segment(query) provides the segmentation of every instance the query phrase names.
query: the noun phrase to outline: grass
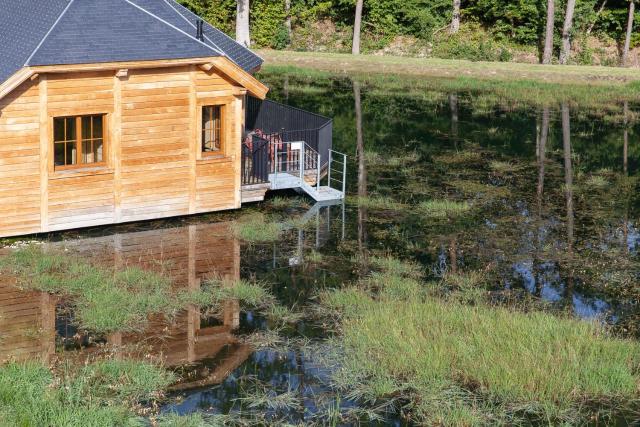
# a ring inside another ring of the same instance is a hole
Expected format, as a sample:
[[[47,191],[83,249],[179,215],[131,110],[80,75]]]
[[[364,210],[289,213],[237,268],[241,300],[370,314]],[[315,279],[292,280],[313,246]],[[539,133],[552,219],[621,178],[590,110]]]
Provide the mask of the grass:
[[[376,196],[347,196],[347,203],[354,204],[360,207],[374,210],[391,211],[399,211],[405,209],[406,205],[402,203],[395,201],[388,197],[379,196],[375,195]]]
[[[419,212],[431,218],[447,218],[451,219],[459,217],[467,213],[471,210],[471,205],[465,201],[461,202],[441,199],[442,200],[431,200],[423,202],[418,206]]]
[[[411,398],[414,420],[427,424],[463,425],[501,423],[518,423],[534,418],[553,424],[568,421],[586,420],[589,402],[614,406],[637,397],[638,376],[635,368],[640,360],[640,344],[611,338],[597,324],[561,318],[541,313],[520,313],[484,305],[470,307],[454,301],[444,301],[427,297],[407,299],[394,296],[378,299],[358,287],[320,294],[320,303],[342,314],[341,337],[335,342],[343,350],[339,359],[340,367],[334,378],[336,385],[350,389],[354,396],[370,401],[398,396]]]
[[[423,277],[423,268],[417,263],[410,261],[402,260],[389,256],[372,256],[368,259],[372,267],[380,270],[385,273],[392,275],[417,279]]]
[[[584,107],[611,107],[611,103],[637,99],[640,94],[640,77],[633,69],[606,67],[545,65],[513,63],[477,62],[454,60],[362,55],[356,57],[351,55],[315,52],[311,53],[267,50],[261,52],[268,64],[262,69],[268,73],[283,73],[311,77],[324,77],[346,74],[366,84],[383,84],[388,88],[394,86],[398,88],[410,86],[419,89],[434,90],[452,93],[470,91],[489,94],[495,99],[538,105],[554,105],[562,101],[573,102]]]
[[[141,418],[135,415],[134,408],[141,400],[147,401],[157,397],[174,379],[170,373],[161,367],[147,362],[124,360],[101,360],[82,365],[67,364],[53,372],[41,363],[10,363],[0,367],[0,425],[39,426],[88,426],[143,425]]]
[[[298,208],[304,208],[306,209],[310,207],[309,202],[305,198],[301,197],[289,197],[277,196],[269,200],[269,202],[273,208],[277,209]]]
[[[228,299],[236,299],[249,305],[261,305],[269,301],[269,294],[262,285],[241,280],[237,281],[230,281],[222,279],[212,279],[201,290],[173,290],[171,281],[163,275],[154,272],[131,267],[118,271],[90,264],[74,255],[57,251],[48,251],[40,247],[27,247],[12,252],[0,260],[0,270],[6,276],[16,277],[18,287],[73,297],[75,319],[81,328],[99,333],[109,333],[119,331],[138,331],[145,328],[150,314],[161,314],[169,316],[185,308],[189,303],[204,307],[217,305]]]
[[[246,242],[255,243],[263,243],[277,241],[283,231],[283,225],[267,217],[261,213],[253,213],[242,216],[230,227],[235,237]]]

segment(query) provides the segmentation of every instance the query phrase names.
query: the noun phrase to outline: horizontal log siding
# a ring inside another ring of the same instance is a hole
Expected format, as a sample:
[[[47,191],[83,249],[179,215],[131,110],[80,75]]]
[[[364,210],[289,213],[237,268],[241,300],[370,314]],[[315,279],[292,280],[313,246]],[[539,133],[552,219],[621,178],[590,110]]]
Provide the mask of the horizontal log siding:
[[[129,71],[129,76],[117,82],[112,71],[57,74],[47,74],[46,93],[41,99],[37,78],[24,84],[0,102],[0,237],[175,216],[240,207],[240,184],[236,177],[239,173],[242,104],[240,96],[233,96],[234,85],[219,75],[186,66]],[[40,102],[45,99],[50,150],[48,162],[52,161],[52,117],[102,113],[106,114],[108,166],[99,170],[72,171],[43,171],[41,185]],[[199,106],[216,97],[231,97],[232,102],[227,112],[227,144],[224,158],[198,160],[189,150],[200,147]],[[112,152],[116,128],[119,132],[120,150]],[[193,110],[196,98],[198,109]]]
[[[9,236],[33,233],[40,231],[40,181],[39,162],[40,154],[39,139],[40,135],[39,126],[39,97],[38,82],[29,81],[23,84],[8,96],[0,100],[0,236]]]

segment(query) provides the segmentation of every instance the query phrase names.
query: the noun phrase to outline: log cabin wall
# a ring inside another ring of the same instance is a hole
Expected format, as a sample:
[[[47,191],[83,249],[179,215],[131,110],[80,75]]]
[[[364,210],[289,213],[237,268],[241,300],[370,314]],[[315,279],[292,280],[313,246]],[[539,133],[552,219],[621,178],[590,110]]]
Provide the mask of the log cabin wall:
[[[194,65],[167,68],[133,69],[119,77],[113,70],[105,71],[42,74],[23,84],[0,102],[0,227],[1,237],[167,217],[238,208],[241,203],[240,160],[244,89],[213,70],[204,71]],[[54,117],[82,116],[92,114],[105,115],[104,150],[105,164],[100,167],[58,170],[54,167],[53,122]],[[223,147],[220,155],[208,156],[201,152],[202,106],[223,105]]]

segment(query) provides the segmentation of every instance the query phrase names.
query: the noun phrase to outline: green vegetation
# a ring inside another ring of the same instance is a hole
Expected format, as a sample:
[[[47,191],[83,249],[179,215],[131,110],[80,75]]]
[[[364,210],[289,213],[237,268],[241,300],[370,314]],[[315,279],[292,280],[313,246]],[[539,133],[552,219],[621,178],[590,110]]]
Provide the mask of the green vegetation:
[[[82,365],[65,364],[53,372],[43,365],[35,362],[25,363],[10,363],[0,367],[0,420],[2,425],[23,426],[91,426],[142,425],[141,419],[134,412],[135,406],[142,400],[149,401],[160,396],[162,391],[174,380],[173,376],[161,367],[145,362],[125,360],[101,360]]]
[[[467,213],[471,210],[471,205],[466,202],[462,202],[446,200],[430,200],[421,203],[418,208],[421,213],[431,218],[447,218],[452,219],[463,215]]]
[[[476,98],[474,104],[492,106],[503,103],[534,106],[554,106],[563,101],[579,105],[583,108],[600,109],[608,113],[621,113],[623,101],[633,101],[640,96],[640,76],[631,69],[577,66],[543,66],[535,64],[476,62],[452,60],[378,56],[354,56],[341,54],[265,51],[260,53],[268,60],[261,73],[264,79],[270,75],[286,75],[306,79],[330,78],[346,74],[363,85],[384,90],[387,94],[395,94],[400,91],[414,94],[426,92],[439,95],[450,93],[470,93]],[[460,75],[459,69],[465,69],[464,75]]]
[[[405,204],[395,201],[392,198],[375,195],[370,196],[347,196],[347,203],[357,205],[357,206],[369,209],[385,211],[400,211],[407,207]]]
[[[283,225],[261,213],[251,213],[239,218],[232,226],[232,231],[236,237],[246,242],[259,243],[272,242],[278,240],[283,230]]]
[[[597,324],[560,318],[540,313],[521,313],[480,304],[472,307],[453,301],[445,301],[430,297],[423,297],[409,284],[409,293],[386,292],[375,298],[367,291],[353,287],[321,294],[320,301],[326,307],[342,314],[341,335],[334,343],[342,348],[339,358],[340,369],[334,377],[336,384],[367,401],[404,396],[412,401],[411,408],[416,421],[431,424],[466,424],[519,423],[529,418],[554,424],[565,421],[577,422],[586,418],[584,404],[593,403],[613,407],[636,397],[638,378],[635,368],[640,360],[640,344],[611,338]]]
[[[435,0],[428,2],[417,0],[371,0],[365,4],[363,12],[362,51],[407,55],[465,59],[477,61],[510,61],[537,62],[546,23],[546,1],[532,0],[471,0],[461,2],[460,13],[462,24],[458,32],[451,35],[450,28],[453,10],[451,0]],[[341,0],[256,0],[250,4],[250,26],[254,46],[298,51],[347,52],[351,50],[356,2]],[[572,36],[573,48],[572,63],[617,65],[619,61],[615,45],[622,44],[626,27],[628,3],[622,0],[604,2],[596,0],[576,0]],[[181,2],[233,37],[235,28],[236,3],[232,1],[181,0]],[[566,2],[556,2],[554,57],[559,49]],[[637,46],[639,38],[635,35],[631,40],[631,47]],[[286,24],[288,16],[291,27],[290,32]]]
[[[18,287],[33,289],[49,293],[73,297],[74,313],[81,328],[99,333],[107,333],[119,331],[135,331],[144,329],[150,314],[163,314],[169,317],[189,304],[194,304],[204,307],[215,307],[227,300],[234,299],[251,306],[263,306],[270,301],[269,294],[262,285],[242,280],[210,279],[201,290],[173,290],[171,281],[161,274],[133,267],[118,271],[93,265],[72,254],[55,251],[48,251],[40,247],[31,246],[14,251],[0,259],[0,270],[6,275],[16,278]]]

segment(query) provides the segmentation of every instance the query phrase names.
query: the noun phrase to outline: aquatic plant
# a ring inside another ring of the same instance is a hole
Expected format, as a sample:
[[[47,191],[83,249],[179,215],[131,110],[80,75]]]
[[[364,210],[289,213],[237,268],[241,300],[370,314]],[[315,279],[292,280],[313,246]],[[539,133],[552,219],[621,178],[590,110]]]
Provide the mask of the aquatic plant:
[[[275,209],[298,208],[309,208],[310,206],[308,200],[302,197],[289,197],[277,196],[269,200],[270,205]]]
[[[81,328],[99,333],[143,330],[150,314],[157,314],[170,316],[191,304],[203,307],[219,305],[225,301],[232,299],[251,306],[262,306],[271,301],[269,293],[262,284],[247,281],[212,278],[200,289],[172,289],[172,282],[167,276],[151,271],[130,267],[117,271],[97,265],[90,264],[71,253],[56,251],[48,251],[41,247],[32,246],[14,251],[0,259],[0,271],[6,276],[15,278],[18,287],[73,297],[75,318]]]
[[[347,203],[356,205],[367,209],[389,211],[399,211],[407,207],[405,204],[396,201],[389,197],[385,197],[376,195],[370,196],[347,196]]]
[[[238,219],[231,227],[233,234],[238,238],[246,242],[255,243],[259,243],[272,242],[278,240],[283,230],[283,225],[271,218],[266,217],[263,213],[255,213],[247,214]]]
[[[603,188],[608,186],[609,185],[609,181],[604,177],[600,175],[592,175],[587,178],[587,180],[586,178],[585,185],[592,188]]]
[[[447,165],[456,165],[468,163],[476,163],[481,160],[481,156],[480,152],[474,151],[466,150],[464,151],[458,151],[450,153],[434,156],[433,160],[437,163],[441,163]]]
[[[583,404],[593,402],[615,406],[637,396],[636,385],[639,379],[634,367],[640,360],[640,344],[608,337],[599,324],[560,318],[541,313],[521,313],[480,304],[472,307],[452,301],[443,301],[436,298],[416,299],[376,299],[360,289],[348,288],[324,293],[320,298],[321,303],[342,314],[341,336],[333,341],[341,349],[338,356],[340,369],[334,378],[337,386],[350,390],[352,395],[368,401],[394,396],[405,396],[415,403],[413,415],[416,421],[428,424],[463,420],[487,423],[510,420],[517,423],[531,417],[554,423],[587,418]]]
[[[2,425],[51,426],[95,426],[134,425],[139,424],[140,418],[134,412],[135,405],[141,400],[151,400],[158,396],[174,379],[170,373],[160,366],[147,362],[124,360],[96,360],[83,365],[67,363],[52,371],[44,365],[37,362],[19,363],[9,363],[0,367],[0,418]]]
[[[415,278],[421,278],[424,274],[422,266],[413,261],[399,259],[389,255],[385,256],[372,256],[368,258],[368,262],[375,268],[380,270],[388,274],[404,277]]]
[[[504,174],[509,173],[515,172],[518,168],[515,164],[507,161],[502,161],[494,160],[489,162],[489,168],[495,172]]]
[[[430,200],[421,203],[418,208],[421,213],[431,218],[447,218],[452,219],[463,215],[471,210],[471,205],[465,201],[459,202],[460,201],[442,200]]]

